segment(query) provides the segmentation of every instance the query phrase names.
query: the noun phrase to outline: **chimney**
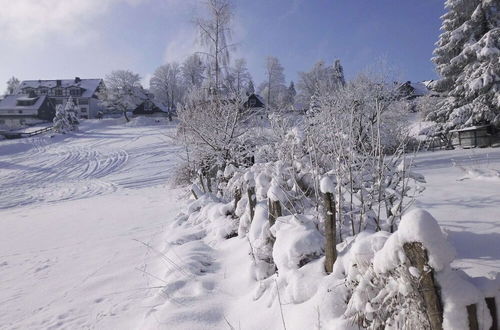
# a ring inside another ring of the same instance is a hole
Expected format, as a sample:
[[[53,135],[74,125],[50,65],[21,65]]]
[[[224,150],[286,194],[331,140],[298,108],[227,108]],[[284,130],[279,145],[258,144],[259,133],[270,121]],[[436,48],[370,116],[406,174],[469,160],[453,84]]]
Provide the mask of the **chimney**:
[[[80,77],[75,77],[74,82],[77,83],[81,82],[81,81]]]
[[[61,80],[56,80],[56,86],[59,87],[61,86]]]

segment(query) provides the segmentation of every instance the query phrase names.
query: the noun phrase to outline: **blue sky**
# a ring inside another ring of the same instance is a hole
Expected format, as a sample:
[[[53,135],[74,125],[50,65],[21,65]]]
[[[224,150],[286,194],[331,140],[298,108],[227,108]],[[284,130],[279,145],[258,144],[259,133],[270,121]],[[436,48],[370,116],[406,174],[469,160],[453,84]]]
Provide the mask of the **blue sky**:
[[[2,47],[0,54],[0,84],[13,75],[21,79],[47,79],[79,77],[86,78],[103,77],[114,69],[129,69],[140,74],[146,83],[156,67],[169,61],[179,61],[200,48],[196,43],[196,32],[191,22],[193,16],[202,13],[200,0],[0,0],[0,40]],[[340,58],[348,79],[383,58],[399,72],[400,79],[416,81],[437,78],[430,58],[439,34],[440,16],[444,13],[443,0],[288,0],[235,0],[235,11],[233,41],[239,45],[233,57],[245,57],[257,85],[264,78],[264,60],[269,54],[278,57],[284,66],[287,81],[296,80],[298,71],[306,71],[317,61],[322,59],[329,63]]]

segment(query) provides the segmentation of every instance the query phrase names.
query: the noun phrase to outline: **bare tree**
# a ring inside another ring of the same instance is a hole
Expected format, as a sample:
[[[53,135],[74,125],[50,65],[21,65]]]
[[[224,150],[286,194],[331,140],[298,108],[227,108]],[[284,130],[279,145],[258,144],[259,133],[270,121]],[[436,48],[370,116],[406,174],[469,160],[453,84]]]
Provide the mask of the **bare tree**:
[[[184,93],[183,83],[181,73],[181,68],[178,63],[174,62],[172,63],[168,63],[157,68],[154,73],[153,76],[150,80],[150,88],[152,92],[159,101],[168,106],[169,110],[175,108],[177,103],[181,101]]]
[[[284,69],[277,58],[272,56],[268,56],[266,60],[266,78],[267,78],[265,90],[267,98],[267,105],[276,104],[278,94],[280,90],[286,88],[284,85],[285,81],[284,73]]]
[[[205,65],[202,60],[198,54],[194,54],[185,59],[181,67],[182,76],[184,81],[185,85],[190,88],[196,87],[197,88],[201,86],[204,78]]]
[[[248,85],[251,79],[251,75],[248,71],[247,64],[246,60],[242,58],[235,60],[234,65],[230,71],[230,76],[232,84],[232,88],[236,93],[240,94]]]
[[[105,77],[105,84],[106,88],[98,92],[98,97],[102,104],[108,108],[116,109],[121,111],[128,123],[127,111],[137,107],[145,98],[145,94],[140,83],[140,76],[128,70],[115,70]]]
[[[209,68],[210,72],[213,76],[215,86],[215,91],[218,92],[220,88],[222,70],[226,69],[230,61],[230,50],[233,45],[229,44],[231,37],[231,22],[233,15],[233,11],[230,0],[207,0],[205,3],[208,10],[208,18],[202,18],[200,17],[195,19],[195,23],[199,31],[200,43],[208,49],[204,53],[209,59],[210,64]]]
[[[16,91],[20,84],[20,83],[19,79],[13,76],[7,82],[7,87],[6,94],[8,95],[12,95]]]

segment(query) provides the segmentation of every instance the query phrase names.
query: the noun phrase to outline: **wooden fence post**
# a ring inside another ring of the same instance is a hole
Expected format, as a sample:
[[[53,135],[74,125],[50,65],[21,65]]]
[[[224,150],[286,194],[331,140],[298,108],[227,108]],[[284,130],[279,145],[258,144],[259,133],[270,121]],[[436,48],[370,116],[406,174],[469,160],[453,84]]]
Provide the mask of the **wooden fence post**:
[[[273,226],[277,218],[281,216],[282,215],[282,211],[281,206],[279,201],[273,201],[270,199],[268,199],[268,206],[269,210],[268,212],[269,216],[268,217],[270,225],[271,226]]]
[[[427,252],[421,242],[413,242],[411,243],[405,243],[403,246],[404,251],[409,261],[410,265],[418,269],[421,276],[419,280],[420,294],[424,302],[425,310],[431,330],[442,330],[443,314],[441,302],[434,280],[433,269],[427,270],[428,264],[428,257]]]
[[[234,211],[233,213],[235,214],[238,204],[241,199],[241,188],[236,188],[234,194],[234,204],[233,209],[234,207]]]
[[[469,329],[472,330],[479,330],[479,328],[477,316],[477,309],[476,304],[474,304],[466,306],[466,308],[468,316]]]
[[[252,222],[254,217],[256,204],[255,193],[255,187],[251,186],[248,186],[247,191],[248,202],[250,214],[250,222]]]
[[[325,234],[326,238],[325,245],[325,270],[328,275],[333,271],[333,266],[335,262],[337,257],[336,244],[336,234],[335,203],[332,193],[324,193],[323,196],[325,211]]]
[[[203,174],[202,176],[201,172],[198,174],[201,187],[204,193],[207,193],[207,190],[206,190],[203,178]]]
[[[498,318],[495,299],[494,297],[486,297],[485,299],[486,303],[491,315],[492,319],[492,325],[490,328],[490,330],[497,330],[499,329],[498,324]]]
[[[207,189],[209,193],[212,193],[212,187],[211,187],[212,185],[210,176],[207,175],[206,177],[207,183],[206,181],[207,187]]]

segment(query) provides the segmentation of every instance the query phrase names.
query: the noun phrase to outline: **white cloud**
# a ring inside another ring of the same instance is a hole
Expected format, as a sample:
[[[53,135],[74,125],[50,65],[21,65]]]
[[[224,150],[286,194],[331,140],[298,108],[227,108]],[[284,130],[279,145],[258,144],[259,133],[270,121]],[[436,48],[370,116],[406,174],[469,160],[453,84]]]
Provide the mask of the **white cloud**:
[[[91,29],[94,21],[108,12],[112,5],[120,3],[126,3],[130,5],[137,5],[146,0],[13,0],[0,0],[0,32],[0,40],[15,42],[19,44],[42,43],[46,40],[57,38],[62,38],[65,42],[80,43],[98,35],[98,31]]]
[[[178,31],[173,31],[172,35],[174,35],[174,37],[168,41],[164,54],[164,62],[181,62],[189,56],[199,50],[197,43],[197,37],[196,30],[192,27],[188,29],[181,29]]]

